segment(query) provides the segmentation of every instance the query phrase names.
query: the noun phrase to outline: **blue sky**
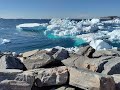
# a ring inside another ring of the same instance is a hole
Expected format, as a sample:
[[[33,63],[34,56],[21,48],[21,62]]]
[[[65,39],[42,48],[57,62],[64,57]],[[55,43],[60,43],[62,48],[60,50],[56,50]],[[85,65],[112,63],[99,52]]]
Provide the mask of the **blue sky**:
[[[94,17],[105,16],[112,15],[116,15],[120,16],[120,0],[0,0],[0,17],[7,18],[63,18],[68,17],[73,18]]]

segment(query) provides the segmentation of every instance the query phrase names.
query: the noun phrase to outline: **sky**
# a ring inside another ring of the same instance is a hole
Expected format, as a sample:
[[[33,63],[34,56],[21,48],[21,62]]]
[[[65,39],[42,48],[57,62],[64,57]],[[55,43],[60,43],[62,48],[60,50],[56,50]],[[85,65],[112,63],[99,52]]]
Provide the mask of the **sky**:
[[[46,18],[68,18],[66,17],[73,18],[86,18],[95,17],[108,16],[115,15],[120,16],[120,0],[0,0],[0,17],[5,18],[31,18],[35,19]]]

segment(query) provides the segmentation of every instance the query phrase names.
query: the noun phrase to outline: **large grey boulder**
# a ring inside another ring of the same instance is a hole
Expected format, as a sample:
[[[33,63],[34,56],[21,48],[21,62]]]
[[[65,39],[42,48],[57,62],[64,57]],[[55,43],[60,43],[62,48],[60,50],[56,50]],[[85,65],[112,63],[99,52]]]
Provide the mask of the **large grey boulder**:
[[[92,58],[92,56],[95,51],[95,49],[88,45],[84,47],[80,47],[79,51],[77,52],[76,53],[76,54],[89,57],[90,58]]]
[[[93,57],[97,57],[110,56],[120,56],[120,51],[114,50],[98,50],[100,51],[96,51],[93,53]]]
[[[55,53],[53,55],[54,59],[57,60],[63,60],[68,58],[69,56],[69,52],[68,51],[64,49],[61,49],[59,50]],[[53,51],[52,50],[52,52],[53,52]]]
[[[10,80],[14,80],[18,73],[19,74],[23,72],[22,70],[12,69],[0,69],[0,81],[7,80],[5,79]]]
[[[5,80],[1,82],[0,83],[0,90],[31,90],[30,85],[27,83],[23,81],[9,80]]]
[[[111,75],[116,74],[120,74],[120,57],[117,57],[109,59],[109,61],[105,64],[104,65],[104,70],[101,72],[104,74]]]
[[[17,74],[15,80],[20,81],[24,81],[26,82],[30,85],[31,89],[35,80],[35,77],[37,73],[37,71],[33,70],[30,70],[26,71],[22,72],[24,73]]]
[[[47,69],[43,69],[39,70],[36,77],[34,78],[36,78],[35,82],[35,86],[40,87],[44,86],[59,85],[66,84],[68,80],[68,72],[67,67],[63,66],[61,67],[59,67]]]
[[[15,69],[26,70],[26,68],[22,62],[20,62],[22,61],[17,58],[11,55],[3,55],[0,59],[0,69]]]
[[[24,60],[23,61],[23,62],[27,69],[36,69],[47,65],[53,62],[54,62],[54,60],[53,56],[50,55],[43,51],[39,51],[39,52],[33,55],[28,57]]]
[[[70,85],[78,87],[82,89],[89,90],[115,90],[115,83],[112,77],[107,75],[103,75],[98,73],[91,72],[83,69],[78,69],[80,70],[73,68],[69,68],[70,77],[69,82]]]
[[[28,51],[23,53],[22,55],[25,59],[26,58],[35,54],[40,50],[38,49],[30,51]]]
[[[108,62],[109,58],[110,59],[115,57],[107,56],[107,57],[93,58],[89,58],[85,56],[79,56],[75,55],[71,57],[62,61],[63,64],[70,67],[81,68],[88,69],[94,72],[102,72],[104,69],[104,64]]]

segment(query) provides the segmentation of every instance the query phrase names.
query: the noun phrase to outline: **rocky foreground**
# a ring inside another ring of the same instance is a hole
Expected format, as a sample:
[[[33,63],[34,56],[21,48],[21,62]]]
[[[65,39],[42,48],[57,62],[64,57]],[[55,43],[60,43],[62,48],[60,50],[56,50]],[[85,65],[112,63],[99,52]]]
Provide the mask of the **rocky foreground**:
[[[50,51],[42,50],[35,50],[26,52],[18,55],[15,53],[9,53],[11,52],[5,53],[0,53],[0,90],[120,90],[120,51],[118,50],[107,50],[95,51],[92,47],[88,46],[84,47],[79,48],[79,51],[75,53],[71,53],[64,49],[58,49],[54,48]]]

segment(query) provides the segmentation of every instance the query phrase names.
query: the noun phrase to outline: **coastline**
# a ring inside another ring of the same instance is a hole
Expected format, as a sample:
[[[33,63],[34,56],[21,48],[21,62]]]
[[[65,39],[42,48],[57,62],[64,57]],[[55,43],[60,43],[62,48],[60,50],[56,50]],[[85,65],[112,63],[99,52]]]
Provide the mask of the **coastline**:
[[[113,49],[105,50],[96,50],[90,46],[88,45],[86,46],[81,47],[75,52],[70,52],[63,48],[56,48],[39,50],[39,49],[34,50],[18,54],[18,55],[14,52],[12,53],[8,52],[10,53],[5,52],[0,54],[0,64],[1,62],[0,71],[0,87],[2,84],[2,88],[1,86],[0,89],[7,88],[9,87],[14,90],[14,89],[19,87],[23,90],[54,90],[63,90],[64,88],[72,90],[81,89],[102,90],[119,90],[119,86],[118,82],[120,82],[119,76],[120,74],[119,68],[120,69],[119,65],[120,61],[119,62],[120,56],[120,51],[118,50]],[[24,85],[22,84],[20,83],[24,83]],[[118,87],[117,88],[117,89],[114,88]]]

